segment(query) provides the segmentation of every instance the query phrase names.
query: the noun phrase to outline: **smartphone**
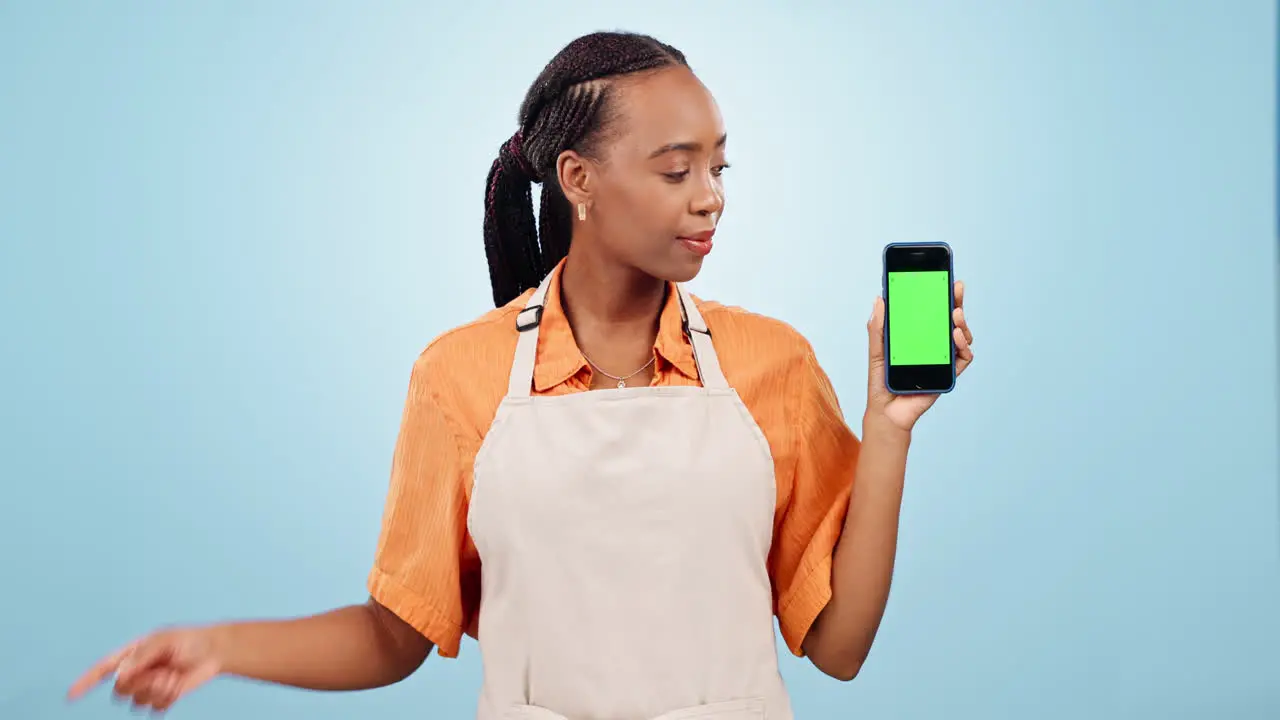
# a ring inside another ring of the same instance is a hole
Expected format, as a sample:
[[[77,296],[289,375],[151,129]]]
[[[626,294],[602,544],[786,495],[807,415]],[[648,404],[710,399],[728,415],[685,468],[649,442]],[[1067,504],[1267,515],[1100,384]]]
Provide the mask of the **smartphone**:
[[[893,243],[884,247],[882,293],[885,300],[884,345],[887,363],[885,376],[887,389],[894,394],[946,393],[954,389],[956,350],[953,340],[954,279],[952,250],[946,243]]]

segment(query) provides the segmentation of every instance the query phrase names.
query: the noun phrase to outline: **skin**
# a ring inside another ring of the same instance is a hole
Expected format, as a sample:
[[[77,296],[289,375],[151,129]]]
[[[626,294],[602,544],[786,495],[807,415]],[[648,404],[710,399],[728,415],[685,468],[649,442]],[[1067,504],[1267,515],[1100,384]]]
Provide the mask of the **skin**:
[[[561,154],[556,167],[558,182],[575,211],[573,238],[561,281],[563,304],[581,352],[600,368],[611,375],[626,376],[648,363],[668,282],[686,282],[699,273],[704,260],[675,239],[714,229],[724,210],[723,170],[727,167],[725,129],[717,104],[698,78],[686,68],[672,68],[615,83],[620,118],[599,158],[586,157],[570,150]],[[649,384],[653,372],[651,368],[627,380],[630,385]],[[617,384],[599,373],[593,379],[593,387],[613,387]],[[576,207],[586,209],[586,219],[577,220]]]
[[[674,68],[617,82],[620,122],[595,158],[567,151],[558,158],[556,176],[575,211],[574,237],[561,281],[564,304],[582,353],[610,374],[627,375],[650,360],[667,281],[684,282],[696,276],[704,260],[675,239],[714,228],[724,210],[725,130],[712,95],[687,68]],[[114,676],[114,693],[137,707],[164,711],[186,694],[217,676],[235,676],[313,690],[360,690],[393,684],[412,674],[428,656],[433,644],[373,599],[365,603],[297,619],[238,622],[161,630],[139,639],[94,664],[69,689],[73,700]],[[906,461],[913,426],[938,396],[894,396],[885,391],[882,336],[884,304],[876,297],[867,326],[869,353],[868,401],[862,422],[862,442],[847,519],[833,559],[832,596],[802,643],[807,656],[823,673],[845,681],[857,675],[871,648],[887,603],[895,555]],[[954,320],[959,373],[972,362],[972,337],[963,314],[964,286],[956,283]],[[651,369],[631,379],[630,384],[649,384]],[[613,387],[616,383],[600,375],[592,387]],[[579,203],[586,207],[586,219],[576,220]]]

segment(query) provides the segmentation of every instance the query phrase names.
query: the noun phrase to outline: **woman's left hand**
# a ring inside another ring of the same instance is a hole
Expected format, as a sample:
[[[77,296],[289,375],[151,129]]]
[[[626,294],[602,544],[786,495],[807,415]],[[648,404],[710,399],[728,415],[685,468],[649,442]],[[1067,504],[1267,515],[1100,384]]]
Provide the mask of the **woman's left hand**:
[[[868,323],[870,357],[867,413],[868,419],[884,418],[895,428],[910,432],[917,420],[938,400],[939,394],[895,395],[887,390],[885,378],[886,366],[885,362],[883,335],[885,305],[882,298],[877,297],[874,303],[872,315]],[[952,316],[954,326],[953,337],[957,349],[956,371],[957,377],[970,365],[974,357],[972,350],[973,336],[967,324],[963,310],[964,284],[958,281],[954,286],[955,306]]]

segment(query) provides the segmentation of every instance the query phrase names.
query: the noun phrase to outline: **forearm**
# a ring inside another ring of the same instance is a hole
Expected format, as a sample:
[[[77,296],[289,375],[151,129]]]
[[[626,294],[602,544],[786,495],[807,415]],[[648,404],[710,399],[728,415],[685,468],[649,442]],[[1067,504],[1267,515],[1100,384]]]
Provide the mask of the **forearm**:
[[[849,680],[856,674],[869,652],[887,604],[895,560],[907,454],[911,434],[883,421],[875,422],[864,419],[863,437],[849,507],[842,534],[834,552],[832,572],[832,597],[812,628],[805,642],[806,653],[820,669],[834,676]]]
[[[224,674],[312,690],[362,690],[390,685],[408,676],[421,664],[432,646],[424,638],[407,636],[404,630],[390,625],[401,622],[370,602],[299,619],[231,623],[213,627],[211,631]]]

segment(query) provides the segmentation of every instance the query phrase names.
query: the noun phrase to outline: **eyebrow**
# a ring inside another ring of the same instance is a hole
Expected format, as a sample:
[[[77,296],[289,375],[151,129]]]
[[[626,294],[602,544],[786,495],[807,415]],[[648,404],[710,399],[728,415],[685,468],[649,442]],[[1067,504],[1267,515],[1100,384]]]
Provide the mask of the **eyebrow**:
[[[653,159],[670,152],[677,151],[687,151],[696,152],[702,150],[702,144],[695,141],[687,141],[685,142],[670,143],[659,148],[650,154],[649,159]],[[723,134],[718,140],[715,145],[716,148],[721,148],[725,146],[727,141],[727,134]]]

